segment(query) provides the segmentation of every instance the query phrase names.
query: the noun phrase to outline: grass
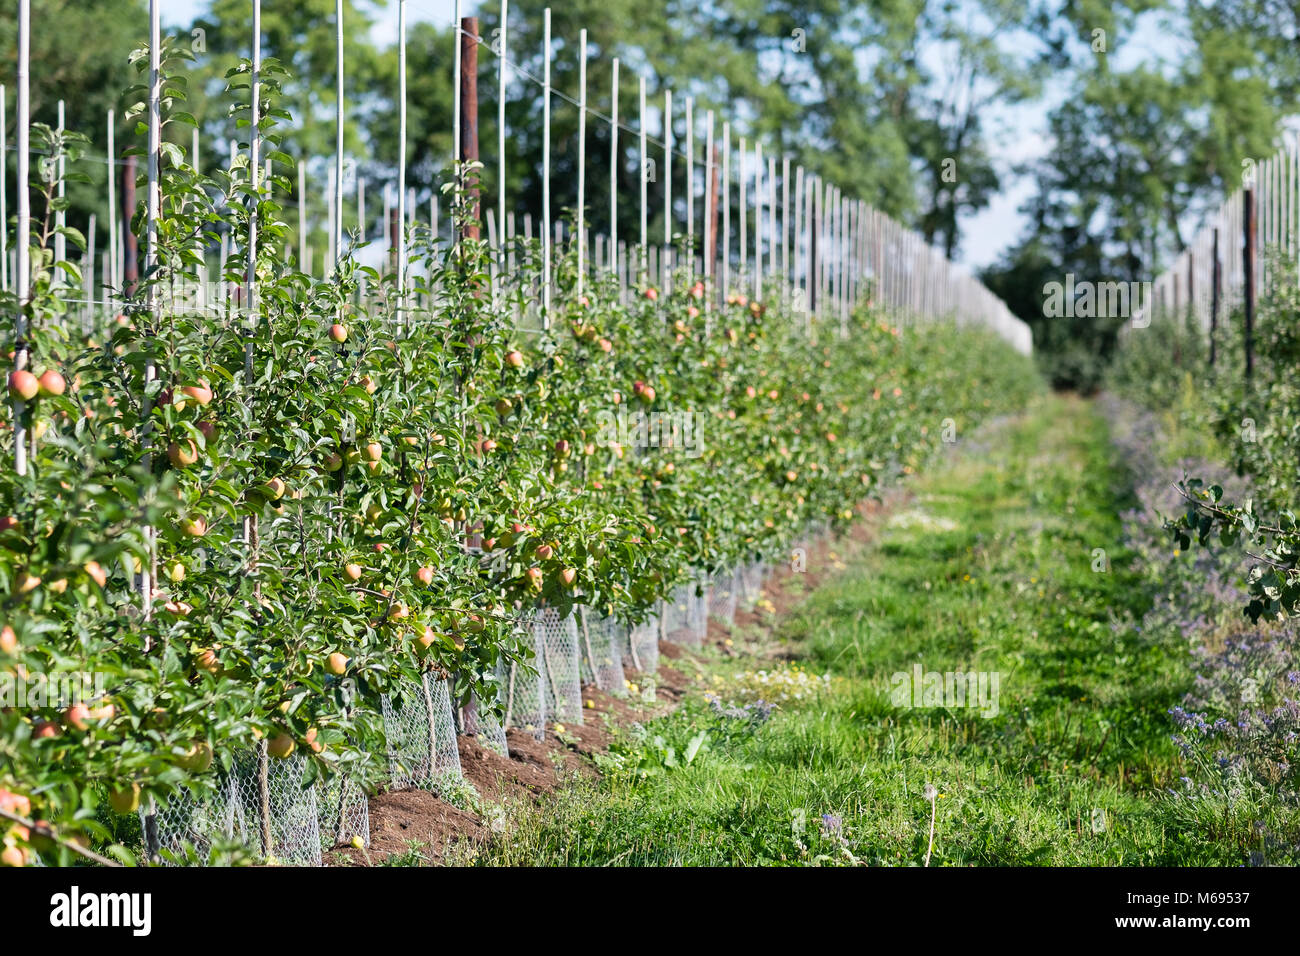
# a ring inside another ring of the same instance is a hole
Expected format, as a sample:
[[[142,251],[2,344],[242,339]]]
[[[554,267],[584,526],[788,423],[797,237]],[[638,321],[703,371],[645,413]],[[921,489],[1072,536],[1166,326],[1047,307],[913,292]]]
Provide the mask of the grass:
[[[1105,427],[1084,401],[1056,396],[979,438],[979,449],[956,449],[911,486],[916,496],[886,523],[879,538],[781,624],[765,659],[704,658],[700,680],[728,704],[750,700],[755,670],[830,677],[825,688],[780,704],[767,723],[718,716],[701,695],[692,695],[678,711],[616,741],[602,782],[568,789],[542,810],[515,810],[506,833],[478,854],[478,863],[550,865],[746,865],[832,863],[921,865],[927,855],[933,795],[935,865],[1199,865],[1240,863],[1249,835],[1238,814],[1182,802],[1169,794],[1181,772],[1167,713],[1190,681],[1183,647],[1151,642],[1130,625],[1149,599],[1120,549],[1119,512],[1129,505],[1124,477],[1112,459]],[[892,676],[920,669],[998,674],[997,716],[958,706],[900,707],[891,697]]]

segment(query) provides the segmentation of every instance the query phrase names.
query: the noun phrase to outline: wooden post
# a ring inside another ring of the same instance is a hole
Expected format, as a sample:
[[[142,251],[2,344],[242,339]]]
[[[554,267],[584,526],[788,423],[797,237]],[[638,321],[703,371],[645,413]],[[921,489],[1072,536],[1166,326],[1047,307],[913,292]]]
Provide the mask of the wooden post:
[[[459,158],[462,171],[466,164],[479,161],[477,76],[477,58],[479,23],[476,17],[460,18],[458,105]],[[471,185],[462,178],[461,184],[465,187],[469,205],[459,231],[462,239],[475,240],[480,238],[478,193],[477,180]]]
[[[1220,284],[1221,280],[1219,246],[1219,229],[1215,227],[1212,234],[1211,287],[1211,296],[1209,346],[1209,366],[1214,367],[1216,356],[1216,345],[1217,329],[1221,290]]]
[[[1251,187],[1243,191],[1244,207],[1243,223],[1244,239],[1244,269],[1245,291],[1244,316],[1244,367],[1246,384],[1250,384],[1253,377],[1253,348],[1254,316],[1256,295],[1255,280],[1256,242],[1256,231],[1257,227],[1255,193]]]

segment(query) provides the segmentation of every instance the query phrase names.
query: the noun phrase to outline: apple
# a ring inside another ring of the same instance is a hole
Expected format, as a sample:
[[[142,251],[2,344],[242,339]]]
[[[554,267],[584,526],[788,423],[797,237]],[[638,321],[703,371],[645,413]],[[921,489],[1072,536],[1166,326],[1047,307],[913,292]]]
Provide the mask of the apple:
[[[570,443],[564,439],[560,439],[555,442],[554,446],[554,450],[557,457],[563,459],[569,457],[571,450]]]
[[[6,867],[17,868],[26,867],[28,860],[28,855],[26,849],[13,845],[6,845],[0,852],[0,864]]]
[[[215,652],[212,648],[204,648],[195,656],[195,665],[197,669],[215,675],[219,673],[221,669],[220,662]]]
[[[746,387],[745,391],[747,398],[754,399],[757,395],[757,391],[755,387],[751,385]]]
[[[107,579],[107,575],[104,569],[95,561],[91,561],[84,564],[84,569],[89,576],[102,588],[106,586]]]
[[[505,354],[505,361],[508,366],[516,369],[521,368],[524,364],[524,357],[522,353],[517,350],[511,350]]]
[[[497,400],[494,407],[498,415],[502,417],[508,416],[514,410],[514,405],[512,401],[503,397]]]
[[[370,462],[377,462],[381,460],[383,452],[382,445],[377,442],[369,442],[363,450],[365,459]]]
[[[33,723],[33,737],[37,739],[51,739],[61,736],[61,730],[57,725],[51,722],[43,720],[39,720]]]
[[[138,783],[132,782],[125,787],[110,789],[108,795],[110,805],[114,812],[121,814],[127,814],[136,812],[140,805],[141,789]]]
[[[79,731],[85,731],[89,729],[90,714],[89,709],[84,703],[76,703],[67,708],[63,716],[66,724]]]
[[[27,818],[31,817],[31,803],[28,797],[14,793],[4,788],[0,788],[0,810]]]
[[[377,389],[378,386],[370,376],[366,375],[361,378],[358,383],[363,387],[367,394],[373,395]]]
[[[207,527],[205,520],[201,517],[197,516],[195,517],[183,519],[180,524],[182,531],[186,534],[192,537],[201,537],[206,533]]]
[[[99,706],[89,708],[89,715],[92,720],[99,721],[105,721],[110,720],[116,715],[116,709],[114,704],[110,701],[106,701]]]
[[[483,440],[480,444],[480,448],[483,453],[490,453],[495,450],[498,446],[497,442],[490,438]]]
[[[207,405],[213,400],[213,392],[204,382],[200,381],[199,385],[191,386],[186,386],[181,389],[182,393],[193,400],[200,405]]]
[[[347,341],[348,335],[348,330],[346,326],[341,324],[336,323],[331,325],[329,332],[330,338],[337,343],[341,344]]]
[[[41,577],[24,573],[19,575],[17,589],[20,594],[28,593],[34,590],[41,582]]]
[[[18,645],[16,634],[11,626],[6,625],[0,632],[0,652],[12,655],[17,651]]]
[[[601,350],[607,353],[612,352],[613,344],[611,340],[602,337],[598,340],[598,344]]]
[[[47,586],[49,591],[55,594],[61,594],[65,592],[68,584],[66,578],[51,581]]]
[[[409,608],[405,604],[397,603],[390,608],[388,615],[389,620],[395,622],[406,620],[410,614]]]
[[[0,518],[0,531],[6,531],[18,527],[19,523],[17,518],[13,516],[4,516]]]
[[[281,732],[267,739],[267,751],[270,756],[281,759],[285,759],[292,755],[296,748],[296,742],[286,733]]]
[[[347,666],[349,659],[342,652],[333,652],[328,657],[326,663],[326,670],[333,675],[340,676],[346,673]]]
[[[658,291],[654,287],[650,287],[643,291],[644,298],[652,302],[657,300],[658,296]]]
[[[309,748],[315,753],[321,753],[325,748],[325,744],[318,741],[318,729],[315,727],[310,727],[306,732],[304,736],[304,741]]]
[[[432,584],[434,577],[434,571],[432,567],[428,566],[421,566],[415,573],[415,579],[421,584],[428,586]]]
[[[8,385],[11,396],[27,401],[34,399],[37,395],[40,388],[38,380],[29,370],[18,370],[9,374]]]
[[[203,437],[206,444],[210,444],[216,439],[218,431],[217,426],[215,422],[205,420],[198,423],[197,428],[200,433]]]
[[[211,745],[205,741],[194,741],[190,747],[177,761],[178,766],[193,773],[201,773],[205,771],[211,766],[213,759],[213,751]]]
[[[573,568],[563,568],[560,573],[560,578],[563,585],[567,588],[572,589],[575,585],[577,577],[577,571]]]
[[[286,490],[286,485],[282,478],[277,477],[273,477],[262,486],[260,490],[265,496],[271,500],[278,500],[283,497]]]
[[[40,394],[50,396],[62,396],[66,389],[66,381],[61,373],[53,369],[49,369],[42,373],[38,380]]]
[[[329,472],[337,472],[343,465],[343,459],[337,452],[331,452],[326,455],[323,464],[324,469]]]
[[[548,560],[553,555],[553,548],[547,544],[540,544],[535,551],[537,557],[542,560]]]
[[[653,386],[648,385],[643,388],[640,398],[647,404],[653,403],[656,397],[656,392]]]
[[[529,586],[536,591],[541,591],[543,586],[543,575],[540,568],[535,566],[528,569],[525,573]]]
[[[192,465],[197,461],[198,455],[197,448],[192,440],[186,440],[183,446],[176,442],[171,442],[168,447],[167,455],[172,464],[179,469]]]

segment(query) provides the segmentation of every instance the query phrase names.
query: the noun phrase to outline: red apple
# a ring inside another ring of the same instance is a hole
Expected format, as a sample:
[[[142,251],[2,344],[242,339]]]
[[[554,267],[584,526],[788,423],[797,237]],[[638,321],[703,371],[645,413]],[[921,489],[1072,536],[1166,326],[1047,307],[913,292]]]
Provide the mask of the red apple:
[[[536,591],[541,591],[543,586],[543,575],[541,569],[535,566],[528,569],[525,573],[529,586]]]
[[[29,370],[18,370],[9,374],[8,385],[11,396],[27,401],[34,399],[37,395],[40,388],[38,380]]]
[[[167,455],[172,464],[176,467],[181,468],[191,466],[197,461],[198,455],[197,448],[192,440],[186,440],[183,446],[177,442],[171,442],[168,447]]]
[[[505,356],[505,361],[508,366],[518,369],[524,365],[524,357],[522,353],[516,350],[511,350]]]
[[[563,585],[567,588],[573,588],[575,584],[577,576],[577,571],[573,568],[563,568],[560,573],[560,578]]]
[[[418,582],[426,586],[431,585],[434,578],[434,571],[432,567],[428,566],[421,566],[415,573],[415,577]]]
[[[377,385],[371,377],[367,375],[360,379],[358,384],[360,384],[368,394],[373,395],[377,389]]]
[[[11,626],[6,625],[0,632],[0,652],[11,655],[15,653],[18,647],[18,642],[14,631]]]
[[[89,729],[90,714],[89,709],[84,703],[75,703],[64,712],[64,720],[67,725],[79,731],[83,732]]]
[[[329,336],[334,341],[341,344],[347,341],[348,335],[348,330],[346,326],[337,323],[332,325],[329,330]]]
[[[193,386],[186,386],[181,389],[182,393],[195,401],[198,405],[207,405],[213,400],[213,392],[205,383],[201,382],[197,385]]]
[[[643,291],[643,297],[650,301],[656,301],[658,297],[657,289],[650,287]]]
[[[38,382],[40,393],[44,395],[55,396],[63,395],[66,389],[66,382],[63,376],[57,370],[48,369],[39,377]]]
[[[197,517],[183,519],[180,525],[183,532],[188,535],[194,537],[202,537],[206,532],[207,528],[205,520],[201,517]]]
[[[364,449],[364,456],[368,462],[377,462],[381,460],[383,451],[381,443],[376,442],[369,442]]]
[[[344,568],[344,575],[350,580],[355,582],[362,576],[363,570],[362,566],[356,563],[347,563]]]
[[[104,569],[95,561],[90,561],[85,564],[84,569],[91,578],[102,588],[106,586],[107,579],[107,575]]]
[[[546,560],[550,559],[553,553],[553,548],[547,544],[540,544],[535,551],[537,557],[542,560]]]

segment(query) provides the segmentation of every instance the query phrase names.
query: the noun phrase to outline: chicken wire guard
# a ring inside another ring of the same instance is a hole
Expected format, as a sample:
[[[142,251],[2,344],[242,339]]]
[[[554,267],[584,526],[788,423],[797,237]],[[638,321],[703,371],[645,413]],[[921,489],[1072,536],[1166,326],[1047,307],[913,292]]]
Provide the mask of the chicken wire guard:
[[[435,791],[461,778],[461,768],[448,679],[435,678],[426,672],[421,682],[404,686],[398,696],[382,696],[381,704],[388,749],[392,787],[397,789],[411,787]]]
[[[760,597],[763,581],[766,574],[766,568],[763,561],[759,560],[744,565],[739,569],[737,575],[739,588],[738,599],[747,607],[752,607]]]
[[[707,584],[695,581],[678,588],[669,599],[664,602],[663,621],[664,637],[668,642],[696,647],[701,646],[707,634]]]
[[[616,696],[623,696],[626,692],[623,664],[623,647],[627,641],[627,625],[614,618],[602,617],[583,607],[581,614],[581,634],[584,645],[584,679],[589,678],[598,689]]]
[[[711,576],[710,583],[708,605],[709,616],[715,618],[729,626],[734,625],[738,589],[736,572],[721,572]]]
[[[175,854],[178,859],[185,859],[185,844],[191,845],[199,862],[206,862],[214,844],[234,843],[275,862],[293,865],[321,865],[323,847],[316,787],[302,788],[307,758],[299,755],[283,759],[265,757],[259,760],[259,750],[237,752],[230,772],[221,774],[221,781],[215,792],[200,799],[188,790],[178,791],[156,808],[157,849]],[[142,826],[147,824],[145,808],[140,811]],[[368,813],[364,833],[368,838]],[[363,809],[366,802],[362,793],[360,799]],[[261,775],[265,767],[265,786]]]
[[[505,756],[509,755],[505,728],[498,714],[495,700],[490,703],[477,695],[471,695],[469,703],[461,711],[462,732],[473,737],[483,746]]]
[[[546,712],[555,720],[581,724],[583,719],[581,688],[581,656],[576,618],[572,615],[562,619],[556,610],[547,608],[538,611],[533,623],[538,668],[546,698]]]
[[[531,664],[512,662],[498,664],[497,678],[505,704],[504,711],[504,723],[506,727],[518,727],[540,738],[544,732],[548,711],[542,648],[537,642],[536,631],[529,626],[519,637],[533,646],[534,658]]]
[[[632,667],[645,674],[656,674],[659,652],[659,640],[661,623],[658,615],[651,615],[646,622],[631,626],[627,635],[627,658]]]

